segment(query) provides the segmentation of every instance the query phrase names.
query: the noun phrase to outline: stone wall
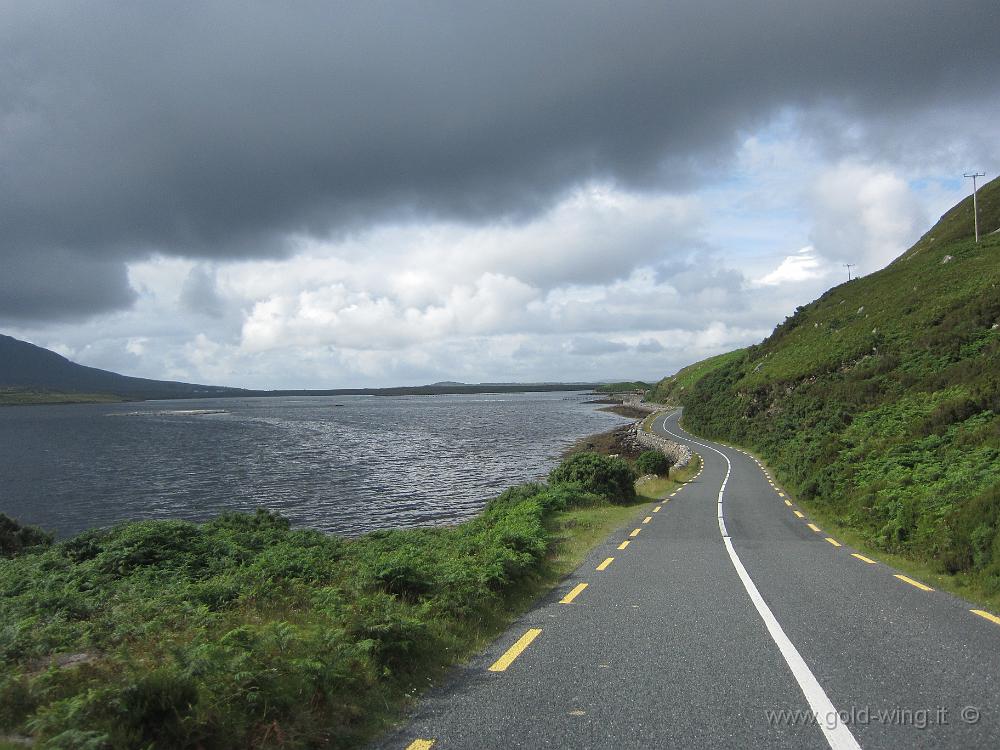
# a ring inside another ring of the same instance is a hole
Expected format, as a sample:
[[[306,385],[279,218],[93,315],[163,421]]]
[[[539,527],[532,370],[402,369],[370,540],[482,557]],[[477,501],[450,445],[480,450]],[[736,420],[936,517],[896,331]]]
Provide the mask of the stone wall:
[[[642,430],[642,421],[633,424],[630,428],[628,440],[642,449],[647,450],[661,450],[675,467],[681,468],[685,467],[690,463],[692,456],[690,449],[683,445],[673,441]]]

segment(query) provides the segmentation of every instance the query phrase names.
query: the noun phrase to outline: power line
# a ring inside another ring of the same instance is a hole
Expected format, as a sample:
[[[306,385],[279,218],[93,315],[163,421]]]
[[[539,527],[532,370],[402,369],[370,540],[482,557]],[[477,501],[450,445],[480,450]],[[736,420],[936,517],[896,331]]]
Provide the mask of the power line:
[[[848,274],[848,278],[849,282],[852,279],[851,274],[851,268],[856,266],[856,264],[850,263],[846,263],[842,265],[847,268]]]
[[[975,243],[979,242],[978,220],[977,199],[977,188],[976,181],[978,177],[985,176],[985,173],[979,172],[972,173],[964,173],[964,177],[973,179],[973,204],[974,216],[975,238]]]

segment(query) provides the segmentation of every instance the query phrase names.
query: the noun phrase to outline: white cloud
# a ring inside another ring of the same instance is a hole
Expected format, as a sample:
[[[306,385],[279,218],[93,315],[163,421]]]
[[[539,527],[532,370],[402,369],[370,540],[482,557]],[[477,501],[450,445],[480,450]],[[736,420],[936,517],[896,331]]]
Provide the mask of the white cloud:
[[[127,352],[136,356],[142,356],[146,351],[146,346],[149,342],[149,337],[131,337],[126,341],[125,348]]]
[[[793,282],[800,282],[822,278],[828,274],[829,270],[828,265],[821,262],[812,246],[806,246],[795,254],[786,256],[776,269],[754,280],[755,284],[762,286],[773,286]]]
[[[814,223],[812,238],[816,252],[831,261],[856,263],[860,274],[867,274],[879,269],[900,255],[928,226],[926,211],[906,180],[887,167],[846,161],[824,170],[813,185],[810,194]]]
[[[141,376],[264,388],[322,388],[425,383],[440,380],[585,380],[627,377],[657,378],[699,359],[758,341],[797,306],[811,300],[840,277],[842,261],[869,273],[895,257],[957,197],[955,183],[921,172],[918,164],[872,164],[825,153],[799,131],[795,118],[787,117],[745,137],[734,166],[720,181],[684,195],[628,192],[607,183],[582,186],[545,214],[524,223],[465,224],[448,222],[386,224],[340,238],[289,237],[294,254],[285,260],[214,262],[158,257],[131,264],[128,279],[139,295],[133,308],[80,324],[63,323],[9,331],[88,364]]]

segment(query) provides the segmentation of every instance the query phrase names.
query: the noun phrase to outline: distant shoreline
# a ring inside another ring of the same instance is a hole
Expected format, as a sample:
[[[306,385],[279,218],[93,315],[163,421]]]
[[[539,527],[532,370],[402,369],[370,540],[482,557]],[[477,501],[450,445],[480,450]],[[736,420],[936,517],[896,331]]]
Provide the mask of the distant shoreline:
[[[139,401],[169,401],[224,398],[266,398],[271,397],[348,396],[364,395],[373,396],[443,395],[569,392],[594,391],[598,384],[590,383],[560,383],[556,384],[493,384],[406,386],[382,388],[339,389],[319,390],[238,390],[219,392],[168,394],[151,392],[145,394],[79,393],[68,391],[50,391],[25,387],[0,387],[0,406],[130,402]]]

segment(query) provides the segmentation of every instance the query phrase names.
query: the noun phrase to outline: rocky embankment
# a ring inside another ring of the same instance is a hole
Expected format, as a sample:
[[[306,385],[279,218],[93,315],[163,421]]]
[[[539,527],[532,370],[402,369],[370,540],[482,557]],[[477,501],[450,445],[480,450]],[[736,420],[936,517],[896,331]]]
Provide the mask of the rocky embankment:
[[[642,421],[632,424],[622,441],[633,450],[640,452],[644,450],[661,450],[675,467],[682,468],[688,465],[692,457],[691,451],[685,446],[654,434],[642,430]]]
[[[601,453],[618,454],[634,458],[646,450],[661,450],[675,467],[684,468],[691,462],[692,452],[685,446],[641,429],[644,419],[599,435],[591,436],[578,442],[566,452],[566,456],[578,450],[593,450]],[[616,405],[608,409],[628,417],[647,415],[671,408],[665,405],[644,401],[640,395],[624,394],[615,394],[603,400],[591,403],[606,403]]]

